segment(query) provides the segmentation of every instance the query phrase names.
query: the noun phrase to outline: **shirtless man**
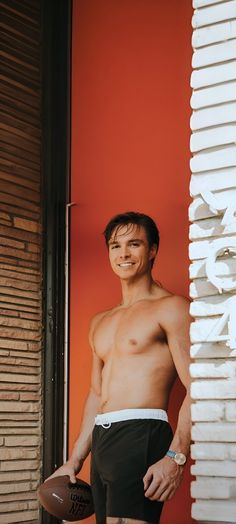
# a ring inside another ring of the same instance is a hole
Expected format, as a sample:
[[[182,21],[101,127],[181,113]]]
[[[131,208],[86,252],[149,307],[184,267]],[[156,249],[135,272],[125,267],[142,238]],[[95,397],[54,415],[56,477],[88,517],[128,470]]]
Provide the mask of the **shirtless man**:
[[[68,461],[52,475],[68,474],[73,483],[81,468],[85,459],[91,450],[91,479],[97,524],[158,524],[163,503],[172,498],[181,481],[190,443],[189,352],[189,327],[190,323],[189,302],[186,298],[174,295],[161,287],[153,280],[151,272],[159,243],[159,235],[156,225],[150,217],[139,213],[130,212],[115,216],[107,226],[104,233],[112,269],[120,279],[122,291],[122,302],[110,310],[98,314],[92,319],[89,338],[93,354],[93,360],[90,390],[85,404],[80,433]],[[177,373],[186,389],[186,396],[179,412],[177,427],[173,437],[166,413],[170,391]]]

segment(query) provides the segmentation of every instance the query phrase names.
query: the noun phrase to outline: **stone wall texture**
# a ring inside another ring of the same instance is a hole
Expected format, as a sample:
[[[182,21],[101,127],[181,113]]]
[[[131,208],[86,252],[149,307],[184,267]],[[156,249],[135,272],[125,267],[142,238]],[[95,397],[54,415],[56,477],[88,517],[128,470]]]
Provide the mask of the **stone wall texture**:
[[[35,0],[9,2],[5,0],[1,1],[2,42],[2,59],[1,63],[2,83],[0,88],[2,105],[1,109],[0,198],[0,493],[0,523],[39,523],[39,514],[36,490],[40,476],[41,434],[41,356],[42,320],[41,224],[40,167],[41,133],[40,129],[41,113],[40,61],[40,17],[39,2]]]
[[[191,454],[196,463],[191,467],[195,478],[191,486],[192,497],[196,500],[192,506],[192,517],[200,522],[236,523],[236,301],[236,92],[236,0],[193,0],[193,70],[191,80],[192,92],[191,143],[191,175],[190,189],[192,200],[189,210],[190,224],[190,294],[192,299],[191,312],[194,320],[191,327],[192,423],[192,443]]]

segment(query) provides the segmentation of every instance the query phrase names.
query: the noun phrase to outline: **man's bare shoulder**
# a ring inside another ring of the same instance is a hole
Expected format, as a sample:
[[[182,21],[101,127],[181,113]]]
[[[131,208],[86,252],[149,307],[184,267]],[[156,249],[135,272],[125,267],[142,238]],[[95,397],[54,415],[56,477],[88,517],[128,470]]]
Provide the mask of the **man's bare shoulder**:
[[[101,320],[106,314],[106,311],[102,311],[104,312],[99,312],[97,313],[91,318],[90,323],[90,327],[89,329],[90,333],[93,333],[96,328],[96,327]]]
[[[190,304],[190,299],[182,295],[173,294],[169,293],[168,295],[162,297],[163,305],[165,307],[169,307],[173,308],[180,307],[185,307]]]
[[[90,322],[90,330],[89,328],[90,333],[93,333],[96,329],[99,323],[117,309],[117,307],[116,307],[96,313],[92,318]]]
[[[90,345],[94,350],[94,346],[93,342],[95,333],[99,325],[102,321],[103,320],[113,312],[116,308],[112,308],[112,309],[107,310],[100,312],[99,312],[93,316],[90,322],[89,331],[89,339]]]
[[[95,331],[97,326],[104,315],[104,312],[100,312],[96,314],[95,314],[90,321],[88,336],[90,345],[93,350],[94,350],[94,343],[93,345],[94,333]]]
[[[168,294],[170,295],[163,296],[160,300],[159,308],[159,312],[165,316],[168,315],[169,320],[171,318],[177,318],[184,315],[184,316],[189,315],[190,301],[190,299],[184,296],[180,295],[172,294]]]

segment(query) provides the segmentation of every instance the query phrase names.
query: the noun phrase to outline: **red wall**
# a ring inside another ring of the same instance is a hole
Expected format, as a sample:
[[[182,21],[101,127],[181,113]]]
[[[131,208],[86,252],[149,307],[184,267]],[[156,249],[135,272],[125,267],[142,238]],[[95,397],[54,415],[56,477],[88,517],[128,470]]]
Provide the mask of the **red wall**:
[[[90,370],[90,351],[87,339],[89,320],[97,312],[110,307],[120,300],[119,282],[110,269],[102,234],[105,225],[111,216],[121,211],[136,210],[150,214],[157,222],[161,234],[160,249],[153,276],[174,293],[188,295],[188,230],[189,142],[191,46],[191,19],[192,13],[190,0],[74,0],[73,13],[72,85],[72,199],[76,204],[71,213],[70,382],[69,440],[71,448],[79,429],[82,409],[88,386]],[[186,470],[185,479],[174,500],[166,504],[161,524],[190,524],[189,474]],[[183,396],[183,389],[177,384],[171,399],[170,417],[173,424]],[[88,480],[88,465],[85,465],[81,476]]]

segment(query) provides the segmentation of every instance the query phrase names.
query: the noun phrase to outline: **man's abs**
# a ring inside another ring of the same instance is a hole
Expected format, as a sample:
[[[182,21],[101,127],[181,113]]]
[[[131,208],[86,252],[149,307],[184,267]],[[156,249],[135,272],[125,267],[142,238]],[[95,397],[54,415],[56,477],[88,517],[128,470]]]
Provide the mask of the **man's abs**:
[[[166,366],[162,364],[159,368],[146,358],[139,360],[133,356],[128,358],[113,359],[104,366],[102,377],[102,381],[101,402],[99,410],[100,413],[116,410],[132,408],[157,408],[166,410],[168,405],[168,400],[170,391],[176,376],[175,367]]]

